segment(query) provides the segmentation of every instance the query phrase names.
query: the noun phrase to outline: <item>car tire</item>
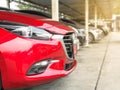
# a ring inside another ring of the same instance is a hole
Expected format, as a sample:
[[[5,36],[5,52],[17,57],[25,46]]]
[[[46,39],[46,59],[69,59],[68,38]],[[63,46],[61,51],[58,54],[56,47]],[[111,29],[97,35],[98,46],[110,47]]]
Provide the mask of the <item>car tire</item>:
[[[83,46],[85,42],[85,41],[82,37],[78,37],[80,44],[80,46]]]
[[[94,41],[94,37],[92,33],[89,33],[89,43],[93,42]]]

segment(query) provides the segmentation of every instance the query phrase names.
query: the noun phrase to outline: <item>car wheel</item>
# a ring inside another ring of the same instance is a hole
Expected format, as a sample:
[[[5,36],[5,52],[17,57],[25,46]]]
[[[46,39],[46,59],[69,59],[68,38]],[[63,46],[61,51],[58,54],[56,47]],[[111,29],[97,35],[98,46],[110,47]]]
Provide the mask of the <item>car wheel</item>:
[[[89,33],[89,41],[90,43],[94,41],[94,37],[92,33]]]
[[[82,37],[78,37],[80,44],[80,46],[84,46],[83,45],[85,41]]]

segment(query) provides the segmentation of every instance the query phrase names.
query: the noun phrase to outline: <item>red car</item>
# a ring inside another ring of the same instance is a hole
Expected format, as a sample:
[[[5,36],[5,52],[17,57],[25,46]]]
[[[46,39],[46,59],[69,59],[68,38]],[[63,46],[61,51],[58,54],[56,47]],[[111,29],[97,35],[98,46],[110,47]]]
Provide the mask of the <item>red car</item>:
[[[22,88],[41,84],[45,83],[50,82],[57,79],[67,75],[74,70],[74,69],[76,65],[76,61],[74,55],[74,51],[73,46],[74,48],[73,41],[73,30],[67,26],[61,23],[54,21],[38,16],[27,14],[20,13],[12,11],[6,10],[0,10],[0,90],[2,90],[2,88],[11,90],[18,88]]]

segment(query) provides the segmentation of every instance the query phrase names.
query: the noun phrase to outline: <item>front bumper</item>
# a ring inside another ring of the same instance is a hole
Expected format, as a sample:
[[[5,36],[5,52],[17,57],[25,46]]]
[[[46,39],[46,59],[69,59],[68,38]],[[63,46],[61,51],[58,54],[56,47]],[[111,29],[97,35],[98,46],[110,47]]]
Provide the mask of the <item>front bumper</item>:
[[[98,41],[102,39],[102,32],[99,30],[90,30],[90,31],[94,36],[94,41]]]
[[[95,39],[95,41],[98,41],[102,39],[102,31],[101,33],[97,33]]]
[[[6,87],[6,90],[8,89],[9,90],[13,90],[13,87],[15,89],[23,87],[22,88],[30,87],[33,86],[47,83],[55,80],[65,76],[72,72],[75,68],[76,64],[76,60],[75,59],[72,63],[72,66],[67,70],[63,69],[59,70],[55,68],[58,68],[61,63],[62,62],[54,63],[54,66],[53,64],[49,65],[49,66],[45,72],[41,74],[29,76],[21,76],[16,80],[17,79],[12,79],[11,85],[10,83],[8,87]],[[61,61],[63,60],[58,60]],[[65,66],[64,67],[65,69]]]
[[[74,69],[76,65],[76,60],[72,59],[72,60],[67,57],[63,46],[59,40],[43,41],[27,39],[22,39],[17,37],[11,40],[10,40],[6,43],[0,45],[2,59],[0,64],[2,77],[2,83],[4,88],[10,90],[10,89],[12,90],[15,88],[19,88],[30,87],[36,85],[38,85],[50,82],[54,80],[62,77],[67,75],[74,70]],[[46,72],[44,72],[40,74],[28,76],[26,74],[30,67],[35,63],[46,59],[50,59],[53,60],[53,63],[50,63],[45,71]],[[58,62],[54,62],[54,60],[58,60]]]

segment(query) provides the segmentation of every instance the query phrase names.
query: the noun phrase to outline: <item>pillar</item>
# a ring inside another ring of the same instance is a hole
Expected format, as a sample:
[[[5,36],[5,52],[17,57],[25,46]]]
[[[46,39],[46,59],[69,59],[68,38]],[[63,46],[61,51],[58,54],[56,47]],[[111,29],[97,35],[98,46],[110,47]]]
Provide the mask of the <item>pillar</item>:
[[[97,6],[95,4],[95,19],[94,17],[95,21],[94,19],[95,23],[95,26],[93,27],[97,28],[97,15],[98,17],[97,12]]]
[[[59,21],[59,0],[52,0],[52,19],[58,21]]]
[[[89,0],[85,0],[85,28],[86,40],[85,46],[89,46],[89,31],[88,33],[89,28],[88,24],[89,16]]]

